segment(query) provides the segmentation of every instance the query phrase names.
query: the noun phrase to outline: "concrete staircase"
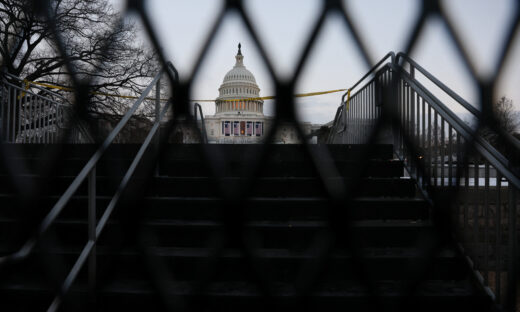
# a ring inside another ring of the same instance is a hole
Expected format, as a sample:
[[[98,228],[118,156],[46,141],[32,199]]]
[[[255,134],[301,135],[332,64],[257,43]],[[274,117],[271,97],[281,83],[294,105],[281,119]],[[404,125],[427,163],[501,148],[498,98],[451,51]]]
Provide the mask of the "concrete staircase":
[[[437,241],[438,234],[431,219],[430,205],[417,192],[415,182],[405,176],[402,162],[393,158],[391,145],[377,145],[370,151],[369,164],[362,178],[351,184],[357,186],[356,196],[347,207],[351,220],[331,220],[328,207],[338,204],[329,199],[303,146],[272,146],[266,165],[244,201],[224,200],[221,195],[224,187],[230,193],[247,182],[242,176],[245,160],[261,146],[233,145],[209,146],[211,156],[226,160],[225,177],[217,183],[196,145],[168,146],[160,162],[158,176],[146,181],[140,190],[144,196],[129,209],[122,205],[110,221],[97,247],[97,286],[96,307],[89,305],[86,268],[81,274],[64,304],[64,310],[123,311],[127,310],[160,311],[170,305],[180,310],[213,311],[218,309],[255,311],[301,309],[312,311],[362,311],[376,309],[387,311],[438,311],[442,309],[465,311],[484,311],[490,308],[488,300],[473,286],[469,269],[453,245],[443,244],[431,255],[427,252],[429,244]],[[72,266],[87,239],[87,204],[86,186],[79,191],[32,256],[25,261],[0,268],[0,311],[45,311],[62,281]],[[36,226],[95,150],[94,145],[64,145],[59,170],[46,177],[36,174],[43,161],[38,156],[42,149],[57,148],[50,146],[25,145],[21,147],[24,157],[15,162],[28,164],[16,179],[22,185],[34,185],[42,193],[23,210],[24,196],[17,193],[6,173],[8,168],[1,168],[0,185],[0,253],[4,255],[14,251],[28,238]],[[98,217],[102,213],[138,147],[131,145],[114,145],[97,167]],[[360,164],[355,162],[364,147],[353,145],[310,146],[318,153],[325,148],[329,148],[339,175],[329,178],[333,181],[349,184]],[[240,211],[235,228],[225,221],[228,211]],[[349,229],[341,232],[331,230],[331,221]]]

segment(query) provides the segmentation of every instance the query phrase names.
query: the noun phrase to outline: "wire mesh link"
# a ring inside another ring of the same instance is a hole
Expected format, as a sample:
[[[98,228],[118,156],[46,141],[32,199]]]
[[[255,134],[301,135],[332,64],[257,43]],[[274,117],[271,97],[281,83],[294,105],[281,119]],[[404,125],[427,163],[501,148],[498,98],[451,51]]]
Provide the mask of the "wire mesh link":
[[[320,182],[328,197],[327,213],[329,233],[325,236],[317,236],[309,249],[315,251],[313,267],[302,267],[298,275],[296,288],[298,301],[295,307],[305,308],[309,295],[314,291],[336,244],[346,245],[351,250],[360,283],[368,292],[375,308],[382,308],[376,282],[365,265],[363,249],[353,234],[353,223],[350,209],[359,190],[359,181],[369,165],[367,155],[389,126],[397,133],[396,150],[407,162],[410,171],[432,200],[439,240],[422,242],[424,258],[417,280],[411,281],[403,293],[409,300],[441,246],[451,239],[452,229],[461,230],[458,236],[474,262],[474,268],[482,273],[484,283],[492,288],[498,302],[511,310],[515,305],[518,259],[514,247],[506,259],[500,259],[503,236],[513,247],[518,238],[515,229],[519,194],[518,188],[502,179],[503,170],[486,160],[482,169],[477,164],[475,150],[481,146],[474,134],[463,135],[465,129],[456,129],[426,95],[410,87],[411,81],[403,78],[397,67],[385,66],[352,97],[349,110],[342,102],[342,113],[358,123],[344,123],[345,128],[339,136],[344,143],[365,143],[367,148],[356,159],[359,164],[350,182],[340,183],[330,178],[339,175],[329,150],[318,153],[304,140],[304,152],[311,160]],[[189,307],[189,303],[170,295],[167,290],[175,279],[168,265],[149,247],[157,235],[142,225],[143,218],[138,208],[144,194],[141,190],[153,176],[157,160],[164,155],[169,134],[186,119],[195,131],[200,131],[191,112],[189,95],[202,64],[226,17],[231,12],[237,13],[256,46],[274,84],[276,92],[274,123],[264,142],[272,142],[277,129],[285,122],[293,123],[300,137],[306,137],[296,117],[296,106],[293,96],[296,83],[299,79],[327,19],[333,13],[339,13],[347,31],[353,38],[357,49],[368,67],[376,63],[370,57],[360,29],[353,20],[348,9],[351,1],[325,0],[300,55],[294,74],[289,80],[278,76],[254,25],[241,0],[227,0],[199,51],[193,72],[181,81],[175,71],[166,71],[168,85],[171,90],[173,116],[164,129],[156,148],[144,155],[138,170],[141,178],[132,180],[121,198],[129,221],[123,230],[123,236],[137,243],[155,289],[165,307],[172,311]],[[222,206],[219,231],[208,248],[208,267],[213,269],[204,273],[192,290],[195,295],[203,293],[218,268],[218,261],[227,242],[232,241],[243,254],[253,281],[266,299],[266,306],[277,310],[276,289],[266,278],[257,253],[258,247],[245,229],[246,218],[243,209],[273,147],[264,143],[255,155],[246,161],[242,175],[245,182],[236,188],[226,188],[223,157],[215,157],[205,144],[198,150],[212,173],[213,186],[218,190]],[[441,2],[432,0],[423,0],[421,12],[409,32],[404,54],[411,54],[423,32],[427,20],[434,16],[440,18],[471,76],[479,88],[482,111],[475,129],[488,127],[497,132],[508,149],[517,150],[516,144],[500,127],[492,109],[493,97],[498,79],[504,71],[505,61],[510,55],[515,34],[519,31],[520,4],[517,8],[492,75],[485,80],[476,74],[475,65]],[[65,65],[74,88],[74,115],[88,126],[96,122],[85,113],[90,104],[89,81],[82,79],[69,55],[52,11],[52,1],[33,1],[33,9],[47,21],[54,36],[59,53],[66,59]],[[19,174],[28,165],[23,162],[9,163],[12,159],[20,158],[22,152],[0,145],[2,160],[9,169],[9,177],[23,196],[20,218],[32,216],[31,209],[45,192],[45,180],[28,186],[19,180]],[[125,14],[137,13],[163,67],[168,64],[144,1],[128,0]],[[13,132],[28,133],[20,124],[10,128],[2,124],[2,136],[14,138],[13,142],[66,142],[75,135],[68,124],[61,135],[45,133],[51,137],[43,139],[40,134],[13,137]],[[59,168],[63,155],[55,151],[43,152],[43,158],[48,160],[42,168],[42,176],[48,176]],[[42,264],[51,275],[48,282],[58,290],[64,276],[56,267],[54,259],[42,259]],[[60,118],[57,110],[54,117],[47,114],[38,129],[53,126],[50,118]],[[2,100],[6,101],[24,90],[2,90]],[[497,170],[496,191],[491,192],[489,175],[492,170]],[[51,232],[50,239],[45,239],[45,244],[59,246],[61,238]],[[494,240],[495,246],[476,246],[481,235],[486,243]],[[435,191],[440,186],[449,190],[449,196]],[[508,275],[500,276],[501,269],[508,262]],[[39,114],[27,111],[22,101],[17,101],[25,114]],[[495,255],[494,264],[488,263],[490,253]],[[395,105],[381,103],[396,98]],[[8,269],[8,265],[0,263],[0,270]],[[446,142],[446,130],[449,136],[447,146],[438,142]],[[484,175],[483,184],[478,183],[480,175]],[[2,105],[2,115],[9,106]],[[478,248],[484,248],[484,257]],[[48,110],[41,104],[38,109]],[[511,162],[510,168],[519,165]],[[506,227],[507,233],[499,232]]]

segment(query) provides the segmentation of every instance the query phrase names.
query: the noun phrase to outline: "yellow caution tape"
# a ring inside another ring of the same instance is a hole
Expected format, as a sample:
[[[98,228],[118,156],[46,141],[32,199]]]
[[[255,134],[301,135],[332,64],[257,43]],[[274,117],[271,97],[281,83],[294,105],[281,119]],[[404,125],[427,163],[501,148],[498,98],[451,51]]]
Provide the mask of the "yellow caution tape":
[[[37,82],[25,80],[24,81],[26,85],[26,89],[28,89],[27,85],[32,84],[40,86],[49,88],[54,89],[62,90],[71,92],[74,91],[73,88],[60,86],[53,85],[44,83]]]
[[[295,94],[294,96],[297,97],[306,97],[315,96],[333,93],[345,91],[348,89],[337,89],[335,90],[322,91],[306,93]],[[254,97],[250,98],[232,99],[222,99],[218,101],[227,102],[247,101],[260,100],[271,100],[276,98],[276,96],[266,96],[264,97]],[[192,100],[190,101],[201,102],[214,102],[217,100]]]
[[[52,89],[55,89],[70,92],[74,91],[72,87],[59,86],[43,83],[24,80],[25,85],[25,89],[28,90],[31,83],[32,84]],[[295,94],[294,97],[306,97],[315,96],[345,91],[348,89],[336,89],[334,90],[322,91],[306,93]],[[236,99],[232,99],[218,100],[225,102],[252,101],[255,100],[271,100],[276,98],[276,96],[265,96],[263,97],[257,97]],[[93,92],[90,94],[112,97],[116,97],[128,99],[136,99],[140,97],[135,96],[131,96],[114,94],[99,92]],[[217,100],[189,100],[195,102],[214,102]],[[348,99],[350,99],[350,90],[348,90]],[[150,97],[145,100],[156,100]],[[159,99],[164,102],[170,99]]]
[[[59,86],[43,83],[24,80],[26,84],[26,91],[28,88],[28,84],[32,84],[52,89],[56,89],[65,91],[69,92],[73,92],[74,90],[73,88],[69,87]],[[91,94],[96,95],[112,97],[124,98],[127,99],[137,99],[140,98],[136,96],[122,95],[115,94],[100,92],[91,92]],[[147,100],[155,100],[155,98],[147,97],[149,98],[144,98]],[[168,101],[168,99],[159,99],[162,101]]]

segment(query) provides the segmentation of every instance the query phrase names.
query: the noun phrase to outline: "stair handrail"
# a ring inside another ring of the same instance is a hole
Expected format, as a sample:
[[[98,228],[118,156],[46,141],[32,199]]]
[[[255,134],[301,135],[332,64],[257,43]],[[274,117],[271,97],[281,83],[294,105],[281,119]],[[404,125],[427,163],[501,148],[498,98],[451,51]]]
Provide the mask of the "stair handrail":
[[[7,72],[3,72],[2,84],[15,89],[25,96],[29,95],[33,97],[41,99],[56,106],[56,109],[61,109],[66,114],[69,120],[66,124],[73,125],[77,128],[84,138],[83,143],[93,143],[94,141],[87,127],[85,126],[83,121],[77,118],[73,107],[64,96],[28,81]],[[60,124],[61,120],[56,120],[56,126],[60,129],[66,129]],[[32,88],[39,89],[38,93],[32,92]],[[18,82],[19,86],[13,82]],[[20,85],[24,85],[26,86],[22,88]]]
[[[483,156],[487,155],[486,159],[493,165],[501,167],[502,174],[510,179],[517,188],[520,188],[520,179],[517,172],[510,168],[510,161],[501,153],[487,141],[479,135],[468,125],[463,121],[448,107],[421,84],[415,77],[413,70],[417,69],[427,78],[476,117],[480,119],[482,117],[482,113],[454,91],[448,87],[433,75],[408,56],[402,52],[399,52],[394,63],[394,69],[399,71],[401,75],[406,77],[410,83],[415,85],[431,97],[435,105],[437,105],[440,113],[446,120],[450,120],[464,131],[467,135],[465,139],[474,141],[481,149],[481,153],[485,150]],[[404,68],[404,64],[398,64],[401,59],[409,64],[413,68],[409,74]],[[520,143],[514,146],[520,150]]]
[[[451,120],[453,124],[467,134],[465,139],[474,140],[478,145],[482,152],[485,151],[486,158],[492,165],[501,167],[501,173],[510,180],[517,188],[520,187],[520,180],[517,173],[510,168],[510,161],[498,151],[488,142],[479,136],[450,109],[417,81],[413,74],[407,72],[404,67],[404,60],[413,68],[417,69],[427,78],[474,115],[474,116],[481,119],[481,112],[470,104],[459,95],[447,86],[403,52],[399,52],[394,58],[394,52],[389,52],[359,80],[350,88],[350,92],[355,88],[372,73],[380,68],[381,65],[390,57],[392,62],[385,64],[396,72],[406,76],[413,81],[421,86],[421,89],[435,99],[435,103],[438,107],[444,118]],[[332,142],[334,136],[344,130],[335,131],[342,114],[346,111],[344,98],[348,95],[348,92],[342,96],[342,101],[340,107],[338,107],[334,121],[329,137],[329,142]],[[520,144],[514,141],[517,148],[520,149]],[[343,127],[347,125],[346,119]]]
[[[160,127],[161,121],[170,107],[170,100],[156,116],[154,124],[122,179],[113,197],[96,225],[96,165],[108,148],[155,86],[156,90],[156,106],[160,104],[160,78],[166,71],[170,71],[175,80],[179,78],[176,70],[171,63],[167,63],[166,67],[161,69],[156,75],[141,95],[123,117],[83,168],[41,223],[34,236],[25,243],[19,251],[6,256],[0,257],[0,266],[10,262],[20,261],[28,257],[33,251],[42,235],[47,231],[62,211],[83,182],[88,178],[88,240],[69,273],[63,282],[59,291],[47,311],[57,311],[63,301],[63,297],[67,294],[88,258],[89,264],[89,288],[92,292],[96,283],[96,264],[95,251],[97,241],[141,160],[146,151]]]
[[[382,64],[389,58],[390,58],[391,63],[394,63],[396,57],[394,52],[390,51],[375,65],[360,79],[352,86],[347,90],[353,91],[351,90],[353,90],[363,81],[369,76],[373,73],[377,71]],[[346,95],[347,97],[348,93],[347,91],[342,97],[343,102]]]
[[[24,91],[31,94],[35,94],[36,93],[30,91],[30,88],[34,88],[39,90],[45,94],[50,95],[47,97],[56,97],[63,101],[63,103],[56,102],[61,105],[69,106],[71,105],[66,102],[66,98],[58,93],[52,91],[48,89],[33,83],[32,81],[28,81],[17,76],[7,72],[3,72],[2,74],[4,75],[4,80],[7,76],[10,80],[12,80],[16,81],[22,85],[25,85],[25,89]]]
[[[500,272],[507,271],[508,294],[513,294],[518,265],[516,255],[516,245],[518,240],[517,227],[517,199],[520,188],[520,177],[513,164],[509,160],[476,131],[463,121],[447,106],[418,81],[415,76],[415,69],[481,121],[482,113],[418,64],[403,53],[399,53],[394,61],[379,69],[375,79],[381,79],[382,84],[375,88],[370,89],[368,100],[358,102],[364,109],[377,107],[377,93],[383,88],[398,88],[389,94],[396,102],[394,118],[400,119],[401,127],[397,128],[393,125],[394,143],[396,154],[405,164],[411,177],[415,179],[419,188],[426,197],[432,199],[437,190],[444,193],[443,187],[455,187],[468,197],[469,191],[481,193],[486,192],[485,196],[471,196],[472,205],[480,205],[491,210],[491,204],[482,197],[490,196],[488,192],[492,183],[490,169],[496,170],[496,201],[508,204],[495,204],[495,214],[500,216],[500,209],[507,209],[508,220],[504,224],[500,221],[495,221],[495,234],[503,228],[507,228],[509,238],[503,241],[509,250],[508,269],[500,269],[503,253],[499,247],[495,256],[496,266],[488,265],[486,257],[482,265],[471,254],[471,245],[467,245],[463,235],[456,239],[474,273],[476,280],[497,304],[501,304],[500,285]],[[468,217],[465,211],[464,220],[457,219],[459,227],[452,228],[455,234],[461,230],[465,235],[468,230]],[[346,111],[344,96],[335,116],[333,130],[341,123],[342,113]],[[497,275],[497,288],[493,291],[483,277],[484,273]],[[471,183],[469,153],[470,149],[475,149],[477,158],[484,162],[475,161],[471,172],[473,176]],[[350,127],[346,133],[341,134],[349,143],[358,141],[356,135],[350,136]],[[467,205],[463,198],[454,202],[458,206],[457,211],[462,211],[460,205]],[[473,231],[488,231],[491,226],[486,223],[483,230],[471,225]],[[329,142],[335,141],[340,134],[332,130]],[[346,126],[359,117],[353,113],[350,120],[345,120]],[[369,80],[360,90],[370,87],[374,80]],[[354,99],[362,91],[358,91],[349,98]],[[372,115],[367,117],[376,120],[378,115]],[[432,128],[426,130],[426,121]],[[439,129],[441,134],[432,136]],[[407,71],[406,65],[410,66],[410,72]],[[470,146],[462,146],[469,141]],[[489,241],[484,242],[488,245],[493,244]],[[480,169],[483,162],[485,169]],[[483,177],[485,182],[478,182]],[[494,244],[500,243],[501,237]],[[435,128],[430,124],[433,120]],[[456,164],[452,161],[456,156]],[[477,222],[473,217],[473,225]],[[364,132],[370,134],[370,129]]]
[[[464,139],[470,141],[474,142],[475,147],[484,158],[492,165],[499,170],[501,174],[511,182],[515,187],[520,189],[520,180],[515,171],[511,170],[508,159],[498,151],[488,142],[482,138],[464,122],[450,109],[448,107],[407,72],[401,72],[401,77],[405,77],[405,81],[413,87],[419,89],[430,98],[431,102],[430,104],[436,108],[440,116],[444,118],[454,129],[461,133]],[[397,64],[394,69],[398,70],[399,68]]]
[[[516,254],[518,235],[517,230],[518,206],[517,195],[520,189],[520,176],[513,163],[466,123],[461,120],[454,112],[420,82],[416,78],[413,72],[417,69],[428,79],[479,119],[483,117],[481,111],[475,108],[405,54],[399,53],[395,63],[391,65],[397,77],[400,92],[412,93],[407,96],[396,96],[400,109],[409,111],[399,116],[402,120],[403,126],[400,130],[408,133],[408,142],[418,142],[414,153],[400,140],[397,155],[407,166],[411,176],[416,179],[417,184],[426,196],[431,196],[431,191],[443,192],[445,187],[456,187],[465,196],[455,202],[457,212],[453,229],[457,236],[457,240],[474,273],[476,280],[497,305],[504,303],[504,299],[509,299],[505,303],[514,309],[516,294],[515,288],[517,277],[518,264]],[[477,240],[479,233],[490,231],[494,228],[496,242],[484,240],[486,254],[479,261],[478,250],[472,250],[472,244],[466,245],[468,230],[474,236],[473,240]],[[430,129],[426,138],[424,135],[424,115],[422,124],[419,120],[419,101],[415,102],[416,97],[422,99],[422,112],[428,107],[428,123],[430,123],[433,109],[435,129],[432,133],[440,129],[436,118],[440,116],[441,138],[435,137],[432,145]],[[468,205],[469,192],[474,192],[469,201],[470,206],[481,206],[487,218],[498,218],[498,221],[477,225],[480,217],[476,212],[472,218],[462,207]],[[470,186],[470,167],[468,155],[470,148],[475,149],[477,158],[484,161],[473,161],[473,185]],[[496,202],[492,204],[490,199],[491,179],[490,169],[496,170],[495,183]],[[504,298],[500,293],[504,285],[500,281],[502,272],[506,272],[507,284],[506,290],[510,298]],[[487,251],[493,243],[497,245],[494,257],[495,265],[489,264]],[[495,274],[496,278],[494,290],[487,279],[490,274]],[[405,69],[403,64],[399,63],[400,58],[410,64],[410,73]],[[498,233],[508,231],[508,238],[504,240]],[[503,209],[508,219],[504,223],[500,216]],[[470,143],[463,151],[460,139]],[[449,128],[448,138],[443,130],[445,122]],[[425,149],[424,155],[416,155],[421,146]],[[502,260],[506,263],[506,269],[502,269]],[[509,258],[504,257],[505,249],[509,254]],[[453,163],[453,155],[457,158],[457,164]],[[460,211],[464,211],[464,218],[461,218]],[[419,125],[423,125],[423,132],[419,130]],[[452,128],[456,137],[453,141]],[[467,157],[462,163],[460,157]],[[413,116],[415,106],[417,116]],[[492,208],[495,216],[491,217]],[[482,177],[484,182],[478,182]],[[439,138],[441,143],[437,143]],[[471,230],[469,226],[472,222]]]
[[[89,210],[89,239],[83,248],[78,258],[66,278],[63,282],[58,294],[56,295],[47,312],[51,312],[58,311],[60,307],[64,297],[68,292],[78,276],[88,259],[89,261],[89,290],[94,292],[94,285],[96,285],[96,268],[95,251],[97,241],[109,220],[117,204],[133,175],[146,151],[152,142],[160,127],[160,123],[166,114],[171,105],[171,101],[168,101],[162,109],[152,128],[145,139],[120,183],[116,192],[96,225],[95,209],[95,195],[93,201],[89,198]],[[89,183],[95,183],[95,178],[89,178]],[[91,192],[95,185],[93,187],[89,185],[89,192]],[[92,173],[95,177],[95,166]],[[89,193],[89,197],[93,194]],[[95,189],[93,192],[95,194]]]
[[[199,103],[195,103],[194,106],[194,121],[197,122],[197,114],[200,114],[201,120],[201,132],[202,142],[205,144],[209,143],[208,142],[207,134],[205,126],[205,122],[204,117],[201,106]]]
[[[404,65],[407,62],[410,66],[410,74],[412,78],[416,79],[415,76],[414,71],[417,70],[438,87],[478,119],[481,120],[482,116],[482,112],[467,101],[446,85],[425,69],[410,57],[403,52],[399,52],[396,57],[394,63],[398,65],[402,71],[406,71]],[[507,133],[503,133],[509,138],[509,141],[515,148],[520,150],[520,141],[513,139],[511,135]]]
[[[85,165],[50,211],[41,222],[37,230],[35,235],[26,241],[20,249],[12,254],[6,255],[0,257],[0,267],[9,262],[15,262],[20,261],[28,257],[32,252],[38,243],[40,238],[50,227],[63,210],[67,204],[83,182],[88,178],[95,176],[95,170],[97,163],[101,158],[117,136],[149,94],[164,72],[162,68],[156,75],[151,82],[132,106],[125,114],[101,145]],[[152,130],[154,130],[159,122],[157,119]],[[149,143],[146,139],[144,145]],[[161,116],[165,116],[164,115],[165,108]],[[127,182],[123,177],[123,182]],[[169,108],[169,105],[164,106]],[[120,193],[118,188],[118,194]]]
[[[416,62],[410,57],[402,52],[399,52],[397,55],[394,63],[400,67],[403,72],[405,68],[404,66],[405,62],[409,64],[412,72],[416,69],[420,71],[421,73],[438,87],[445,92],[451,97],[455,100],[467,110],[480,119],[481,112],[464,99],[434,76],[420,65]],[[414,74],[410,75],[415,79]]]
[[[327,138],[328,143],[332,143],[332,141],[335,135],[343,131],[344,131],[344,129],[336,130],[338,121],[338,117],[343,113],[344,105],[339,105],[336,111],[336,112],[333,122],[330,129],[328,139]]]
[[[368,77],[379,69],[379,68],[389,57],[392,64],[395,62],[395,53],[392,51],[390,51],[375,65],[361,78],[354,84],[342,95],[341,102],[338,108],[329,133],[328,142],[331,143],[334,135],[345,131],[347,126],[346,120],[344,121],[344,125],[342,129],[336,130],[341,115],[346,112],[346,104],[345,97],[351,92]],[[346,114],[343,114],[344,118],[346,118]]]
[[[22,126],[22,120],[19,115],[16,119],[14,112],[16,108],[22,110],[22,106],[28,104],[28,96],[32,99],[37,99],[41,105],[29,111],[35,114],[41,113],[46,109],[44,105],[49,105],[55,108],[56,112],[56,127],[59,127],[57,118],[59,111],[63,112],[65,106],[60,101],[65,99],[56,94],[45,91],[41,93],[36,93],[17,84],[23,81],[17,77],[3,72],[1,83],[2,85],[2,105],[6,105],[7,108],[0,113],[2,119],[2,140],[9,143],[17,143],[16,131],[26,130],[27,124],[25,120]],[[38,117],[43,120],[39,126],[48,125],[50,115]],[[42,143],[50,143],[54,140],[45,135]]]

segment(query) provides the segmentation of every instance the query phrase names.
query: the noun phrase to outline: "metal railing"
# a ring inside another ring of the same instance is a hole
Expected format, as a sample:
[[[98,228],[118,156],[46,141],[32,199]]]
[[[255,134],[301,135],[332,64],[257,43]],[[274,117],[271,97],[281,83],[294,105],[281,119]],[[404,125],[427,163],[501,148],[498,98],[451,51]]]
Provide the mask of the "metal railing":
[[[2,142],[7,143],[33,143],[48,144],[64,142],[65,129],[72,128],[68,138],[69,143],[90,143],[94,142],[87,128],[81,120],[77,118],[71,105],[67,103],[67,99],[56,93],[7,73],[3,73],[0,90],[0,121],[2,132]]]
[[[367,142],[373,128],[381,113],[381,94],[374,91],[383,83],[384,77],[381,77],[381,73],[388,69],[388,65],[383,65],[389,58],[393,64],[396,55],[392,52],[390,52],[384,57],[374,66],[342,96],[341,105],[338,107],[328,140],[329,143],[358,144]],[[372,77],[362,88],[349,97],[349,93],[356,89],[359,85],[369,77]]]
[[[369,142],[372,135],[386,136],[388,141],[393,142],[396,155],[405,162],[407,169],[428,198],[433,200],[435,209],[441,210],[449,207],[448,216],[450,228],[474,271],[477,279],[499,305],[516,296],[518,262],[517,257],[517,246],[520,236],[518,232],[520,178],[509,160],[485,140],[415,78],[415,70],[419,71],[453,99],[481,120],[481,113],[449,88],[403,53],[399,53],[394,60],[377,69],[381,63],[370,71],[375,76],[353,95],[347,105],[343,99],[336,115],[330,143],[360,144]],[[409,67],[407,71],[400,61],[408,63]],[[442,210],[434,213],[443,214]]]
[[[458,102],[480,119],[480,112],[439,81],[404,54],[398,54],[396,61],[404,58],[410,65],[410,72],[406,72],[403,67],[399,67],[400,73],[397,77],[397,108],[402,127],[396,151],[406,162],[411,173],[422,187],[430,192],[450,194],[454,197],[450,209],[451,221],[457,241],[460,242],[482,284],[490,289],[497,302],[503,303],[509,291],[515,293],[517,281],[516,270],[517,264],[516,251],[519,236],[517,230],[520,180],[508,160],[414,78],[414,71],[418,70]],[[413,150],[404,142],[405,138],[413,143]],[[494,177],[489,174],[493,171],[497,172]]]
[[[34,236],[27,241],[18,251],[12,254],[0,257],[0,266],[4,266],[9,263],[22,261],[28,257],[34,250],[43,236],[53,224],[83,183],[88,179],[88,240],[82,249],[78,257],[63,283],[58,293],[47,311],[57,311],[66,295],[69,291],[83,266],[88,262],[88,281],[90,290],[94,292],[96,281],[96,244],[98,240],[128,184],[133,176],[141,160],[160,128],[160,124],[170,106],[170,101],[160,110],[160,79],[166,70],[161,70],[155,77],[97,150],[42,221]],[[140,106],[155,86],[156,90],[156,110],[157,114],[154,124],[122,179],[114,195],[98,220],[96,216],[96,165],[117,136]],[[167,70],[171,70],[172,65],[168,63]]]
[[[195,122],[196,122],[198,117],[196,116],[200,115],[201,125],[200,124],[201,134],[201,141],[203,144],[207,144],[208,142],[207,134],[205,126],[205,122],[204,117],[201,106],[199,103],[195,103],[194,106],[194,112],[193,114]]]

